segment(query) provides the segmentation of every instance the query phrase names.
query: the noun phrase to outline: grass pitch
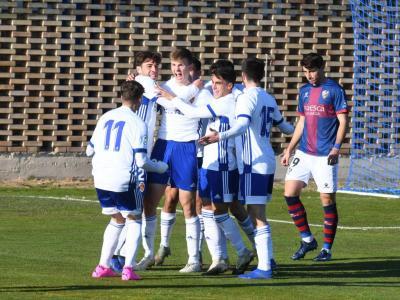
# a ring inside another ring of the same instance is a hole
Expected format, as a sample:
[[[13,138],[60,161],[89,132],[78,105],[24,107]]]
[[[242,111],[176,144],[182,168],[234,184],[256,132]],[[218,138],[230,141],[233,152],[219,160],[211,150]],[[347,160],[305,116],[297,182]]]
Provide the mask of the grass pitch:
[[[167,258],[164,266],[138,272],[144,279],[137,282],[122,282],[120,278],[92,279],[90,274],[98,262],[103,232],[109,219],[101,214],[93,188],[26,187],[0,188],[0,299],[400,299],[400,244],[399,240],[400,224],[398,214],[399,200],[350,195],[338,194],[339,225],[349,227],[393,227],[377,229],[339,229],[333,251],[333,260],[326,263],[316,263],[311,260],[318,252],[309,253],[302,261],[291,261],[290,256],[298,248],[299,238],[294,224],[283,223],[290,220],[280,187],[275,190],[273,200],[266,211],[271,221],[276,261],[280,270],[272,280],[245,281],[226,273],[220,276],[206,277],[199,274],[184,275],[177,272],[187,260],[183,215],[178,213],[171,243],[172,256]],[[321,225],[323,221],[323,212],[316,192],[309,191],[304,193],[302,199],[307,210],[310,223]],[[311,227],[320,245],[323,237],[321,227]],[[211,262],[204,244],[206,267]],[[237,258],[230,247],[230,259],[233,264]]]

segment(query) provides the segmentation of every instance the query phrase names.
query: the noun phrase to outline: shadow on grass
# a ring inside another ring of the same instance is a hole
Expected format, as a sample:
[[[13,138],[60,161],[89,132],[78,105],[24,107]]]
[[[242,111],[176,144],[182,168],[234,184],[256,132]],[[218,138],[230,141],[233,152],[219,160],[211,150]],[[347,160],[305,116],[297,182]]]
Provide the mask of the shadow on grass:
[[[279,276],[310,278],[317,277],[342,278],[375,278],[396,277],[400,277],[400,257],[388,257],[384,258],[338,259],[323,263],[315,262],[308,264],[295,263],[288,265],[279,265]]]
[[[189,289],[193,292],[193,288],[212,288],[217,289],[234,288],[273,287],[296,286],[300,287],[311,286],[357,287],[368,287],[372,288],[381,287],[389,287],[400,288],[400,280],[385,280],[385,278],[394,278],[400,276],[400,257],[392,257],[388,258],[363,258],[347,262],[347,259],[336,260],[326,263],[300,264],[296,263],[279,265],[279,270],[273,280],[239,280],[234,276],[226,274],[215,276],[202,276],[199,274],[178,274],[174,275],[168,274],[155,274],[149,273],[143,276],[144,280],[133,282],[127,286],[124,282],[119,281],[119,284],[110,284],[110,281],[121,279],[117,278],[107,278],[99,285],[95,279],[92,284],[84,285],[48,286],[28,286],[0,287],[0,293],[21,292],[29,292],[74,291],[97,290],[106,290],[113,289],[117,290],[132,289]],[[188,280],[190,278],[197,281],[183,284],[179,280]],[[337,281],[329,280],[320,280],[327,277],[332,279],[336,277]],[[228,283],[224,280],[228,278],[232,278],[233,283]],[[159,280],[163,282],[159,284],[154,284],[153,280]],[[358,279],[355,281],[345,280],[351,278]],[[213,282],[209,281],[214,278]]]

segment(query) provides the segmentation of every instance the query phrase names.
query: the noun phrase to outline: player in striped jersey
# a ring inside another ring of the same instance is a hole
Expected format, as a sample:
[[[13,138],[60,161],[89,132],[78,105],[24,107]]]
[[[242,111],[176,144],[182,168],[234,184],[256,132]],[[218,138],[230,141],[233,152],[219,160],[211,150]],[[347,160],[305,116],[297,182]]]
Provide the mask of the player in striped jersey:
[[[271,126],[275,123],[282,132],[289,134],[293,132],[293,127],[284,121],[274,98],[268,94],[259,86],[264,74],[264,62],[254,58],[250,58],[243,61],[242,66],[242,77],[245,88],[244,93],[238,97],[236,105],[236,123],[230,130],[222,132],[214,131],[200,140],[203,144],[207,144],[225,140],[232,137],[236,137],[236,146],[238,165],[240,176],[240,194],[244,199],[253,222],[256,226],[255,233],[255,241],[258,259],[258,267],[250,273],[239,275],[240,278],[249,279],[267,279],[272,278],[271,261],[272,248],[270,227],[266,218],[266,204],[271,198],[275,166],[275,156],[270,141]]]
[[[106,113],[100,117],[86,150],[86,154],[93,157],[92,161],[93,169],[94,183],[99,200],[102,207],[102,213],[111,216],[111,220],[104,233],[102,250],[99,264],[92,273],[92,277],[97,278],[108,277],[116,275],[110,266],[112,256],[118,241],[119,236],[125,224],[127,234],[126,241],[126,257],[122,273],[122,280],[137,280],[141,278],[133,271],[133,265],[138,244],[140,239],[143,199],[137,192],[142,182],[137,169],[142,168],[148,171],[163,173],[168,169],[168,165],[163,162],[151,161],[146,154],[147,150],[147,129],[145,124],[134,111],[139,107],[141,97],[144,91],[143,87],[135,81],[121,83],[121,90],[122,106]]]
[[[131,74],[127,76],[127,81],[131,81],[134,80],[138,82],[144,87],[144,91],[139,108],[136,113],[146,124],[148,132],[147,155],[150,157],[153,145],[155,127],[156,123],[156,107],[157,93],[155,89],[155,83],[159,74],[159,66],[161,62],[161,55],[158,53],[150,51],[139,51],[135,53],[134,60],[134,66],[136,75]],[[117,272],[121,272],[124,263],[125,249],[126,226],[122,231],[113,257],[111,263],[113,270]],[[137,192],[137,194],[143,198],[144,196],[147,175],[145,170],[139,168],[138,172],[142,181]],[[143,233],[146,228],[146,223],[144,219],[142,229]],[[143,239],[144,234],[142,236]]]
[[[289,166],[289,159],[297,144],[299,145],[287,171],[285,182],[285,199],[287,203],[289,212],[300,233],[301,239],[300,248],[293,254],[292,259],[297,260],[303,258],[307,252],[314,250],[318,247],[317,242],[312,234],[308,224],[306,211],[300,199],[300,194],[302,190],[308,183],[311,174],[314,179],[320,193],[320,198],[324,211],[324,244],[318,256],[314,257],[314,261],[327,261],[331,259],[331,250],[335,235],[338,222],[338,215],[336,207],[336,198],[338,163],[339,150],[345,136],[348,120],[347,114],[348,110],[345,94],[343,88],[331,79],[325,77],[323,57],[315,53],[308,53],[301,62],[305,76],[309,83],[300,88],[298,111],[300,116],[293,137],[282,158],[281,163],[285,166]]]
[[[237,272],[242,273],[253,258],[252,252],[246,248],[236,224],[227,212],[232,201],[237,198],[237,188],[238,175],[236,161],[234,153],[234,139],[229,139],[216,144],[204,146],[204,152],[203,163],[200,173],[199,193],[203,202],[203,207],[202,211],[204,220],[206,239],[213,261],[206,274],[217,274],[226,271],[228,267],[224,257],[225,253],[221,243],[225,236],[230,240],[236,249],[239,257],[237,265]],[[210,118],[207,128],[208,133],[213,127],[221,131],[227,131],[232,125],[234,121],[235,97],[232,90],[236,77],[233,64],[226,60],[219,60],[211,65],[210,69],[212,76],[212,86],[213,96],[206,90],[202,90],[204,96],[210,104],[203,106],[191,105],[161,90],[161,95],[172,100],[173,104],[187,116],[194,118]],[[224,236],[220,235],[221,230]]]

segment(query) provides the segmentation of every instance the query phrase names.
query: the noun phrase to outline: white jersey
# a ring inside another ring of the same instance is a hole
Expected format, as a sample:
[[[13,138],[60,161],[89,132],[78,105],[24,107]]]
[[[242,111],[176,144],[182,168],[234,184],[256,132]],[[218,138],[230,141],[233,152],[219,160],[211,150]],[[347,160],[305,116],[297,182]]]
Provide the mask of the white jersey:
[[[194,102],[192,103],[196,106],[203,106],[209,104],[209,103],[213,98],[211,94],[207,89],[206,91],[203,87],[196,96]],[[199,123],[199,136],[201,137],[205,135],[207,127],[209,120],[208,118],[200,118]],[[203,150],[204,152],[204,146],[200,144],[196,141],[197,149],[197,157],[203,157],[204,155]]]
[[[236,150],[239,173],[271,174],[275,172],[275,156],[270,141],[270,134],[273,121],[280,121],[282,117],[277,104],[274,98],[259,87],[244,89],[243,94],[238,97],[236,105],[236,118],[244,117],[249,118],[250,122],[249,126],[244,134],[235,138],[236,144]]]
[[[235,116],[235,96],[231,93],[223,97],[216,99],[212,96],[208,89],[203,89],[199,94],[195,103],[194,102],[195,107],[175,98],[172,103],[188,117],[210,118],[206,131],[206,135],[210,133],[210,128],[220,132],[229,130],[234,122]],[[203,163],[202,168],[217,171],[222,171],[233,170],[237,168],[234,150],[235,143],[233,139],[221,140],[217,143],[206,145],[203,150]],[[203,104],[208,103],[207,106]]]
[[[205,169],[219,171],[224,171],[237,169],[236,159],[234,151],[235,145],[234,139],[221,140],[217,143],[210,144],[205,146],[203,151],[204,151],[203,163],[202,167]],[[207,107],[212,115],[212,119],[209,121],[206,132],[206,135],[210,133],[210,128],[216,131],[221,132],[229,130],[233,125],[235,118],[235,104],[236,100],[234,94],[231,93],[223,97],[217,99],[213,98],[212,102]]]
[[[165,106],[162,102],[158,101],[163,98],[159,98],[157,102],[163,106],[163,110],[160,128],[159,129],[158,138],[166,140],[170,140],[180,142],[186,142],[196,140],[199,138],[199,119],[189,118],[185,116],[177,109],[173,105],[169,106]],[[198,88],[193,85],[184,86],[177,83],[174,77],[162,84],[162,88],[174,94],[185,102],[190,103],[194,98],[198,92]],[[163,99],[168,102],[170,101]]]
[[[122,106],[106,113],[99,119],[91,139],[90,143],[94,150],[94,156],[92,160],[93,169],[92,174],[94,177],[94,184],[96,188],[116,192],[123,192],[128,190],[130,184],[134,179],[133,177],[136,166],[134,159],[135,152],[146,152],[147,146],[147,128],[142,119],[128,107]]]
[[[136,114],[146,123],[148,131],[148,139],[147,152],[148,156],[150,156],[154,142],[154,134],[156,125],[157,111],[157,107],[156,103],[157,97],[157,93],[155,89],[155,81],[148,76],[139,75],[135,77],[135,81],[139,82],[143,86],[145,90],[141,102],[141,104]]]

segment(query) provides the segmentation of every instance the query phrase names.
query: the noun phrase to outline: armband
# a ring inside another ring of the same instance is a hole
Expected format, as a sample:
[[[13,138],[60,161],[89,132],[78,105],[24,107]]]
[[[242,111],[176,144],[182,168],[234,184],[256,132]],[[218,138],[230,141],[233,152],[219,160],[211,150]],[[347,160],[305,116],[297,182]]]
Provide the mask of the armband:
[[[341,144],[339,143],[337,143],[332,147],[338,150],[340,150],[341,146]]]

